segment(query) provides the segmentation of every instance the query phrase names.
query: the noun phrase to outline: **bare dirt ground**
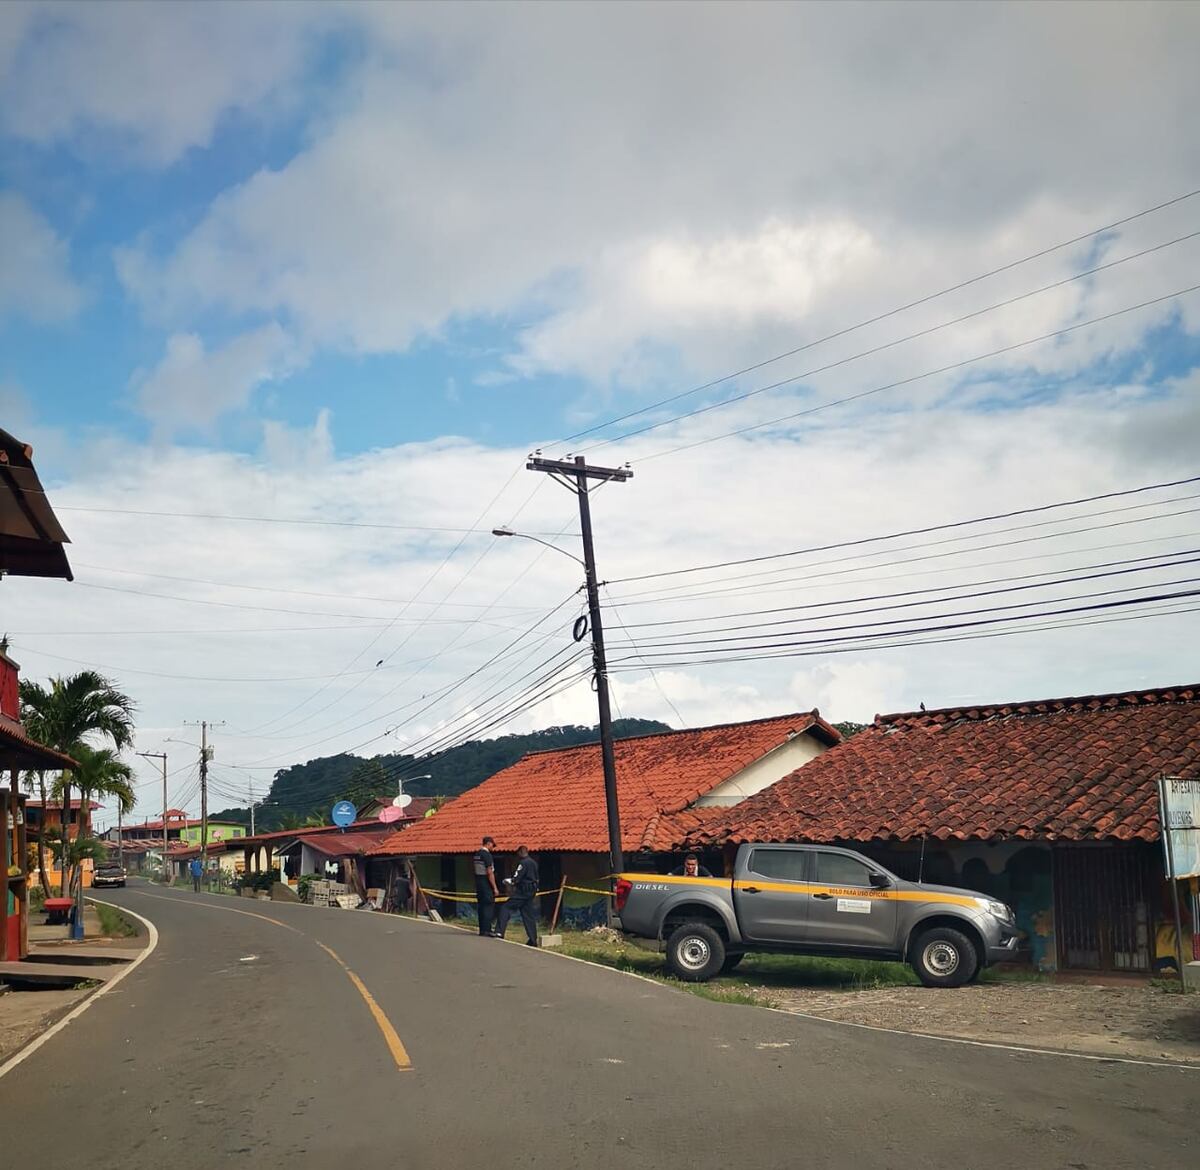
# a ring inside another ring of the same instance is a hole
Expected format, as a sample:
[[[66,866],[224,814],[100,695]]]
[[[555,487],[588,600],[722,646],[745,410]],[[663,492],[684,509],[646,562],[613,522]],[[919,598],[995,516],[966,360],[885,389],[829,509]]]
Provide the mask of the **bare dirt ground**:
[[[12,991],[0,995],[0,1064],[91,993],[89,987],[66,990]]]
[[[1003,982],[979,984],[956,990],[892,987],[855,991],[769,988],[769,998],[779,1008],[830,1019],[927,1034],[1109,1056],[1200,1063],[1200,995],[1173,994],[1147,984],[1115,987],[1043,982]]]

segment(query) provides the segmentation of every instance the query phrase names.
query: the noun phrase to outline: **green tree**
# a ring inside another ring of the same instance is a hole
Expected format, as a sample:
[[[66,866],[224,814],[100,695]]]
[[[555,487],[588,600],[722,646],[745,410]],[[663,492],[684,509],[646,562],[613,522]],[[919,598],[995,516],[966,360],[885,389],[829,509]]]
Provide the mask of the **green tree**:
[[[78,751],[90,747],[89,740],[106,740],[119,752],[132,744],[134,703],[108,679],[89,669],[70,676],[52,678],[46,686],[27,680],[20,683],[21,718],[35,738],[56,750],[79,759]],[[73,782],[71,772],[60,775],[62,803],[62,835],[68,837]],[[68,848],[62,869],[62,895],[67,896],[70,852]],[[86,805],[83,801],[80,811],[80,836],[83,836]],[[40,852],[39,861],[44,866],[44,858]]]

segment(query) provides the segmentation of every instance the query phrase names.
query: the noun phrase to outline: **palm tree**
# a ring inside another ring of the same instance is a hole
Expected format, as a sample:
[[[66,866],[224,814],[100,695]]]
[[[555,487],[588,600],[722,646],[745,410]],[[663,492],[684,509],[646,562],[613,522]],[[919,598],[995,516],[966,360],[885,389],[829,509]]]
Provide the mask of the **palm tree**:
[[[123,815],[131,812],[136,802],[132,783],[133,773],[129,765],[120,760],[116,752],[108,748],[96,748],[80,743],[72,751],[79,766],[73,773],[74,782],[80,791],[81,805],[85,809],[93,797],[105,796],[115,798]],[[107,855],[99,839],[84,833],[81,819],[81,830],[74,842],[70,841],[68,833],[67,860],[72,867],[79,864],[85,857],[97,858]],[[60,797],[67,773],[61,773],[51,790],[54,797]]]
[[[116,689],[112,681],[89,669],[67,677],[52,677],[47,687],[24,679],[20,685],[22,717],[30,731],[43,743],[84,763],[78,753],[88,747],[88,737],[103,737],[118,751],[132,745],[134,724],[132,716],[135,706],[128,696]],[[65,840],[69,835],[68,831],[72,784],[70,772],[61,775],[62,801],[62,832]],[[62,895],[67,895],[69,850],[63,850],[66,855],[62,869]],[[86,798],[80,808],[80,833],[81,837],[87,804]],[[40,852],[39,860],[44,867],[44,857]]]

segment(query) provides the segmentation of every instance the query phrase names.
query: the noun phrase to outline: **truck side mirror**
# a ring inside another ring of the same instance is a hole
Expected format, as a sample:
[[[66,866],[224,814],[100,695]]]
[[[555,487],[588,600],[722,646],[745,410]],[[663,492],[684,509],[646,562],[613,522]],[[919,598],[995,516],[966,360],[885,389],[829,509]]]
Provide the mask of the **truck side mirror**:
[[[872,888],[878,888],[882,889],[890,887],[891,882],[888,876],[882,873],[872,871],[869,875],[869,883]]]

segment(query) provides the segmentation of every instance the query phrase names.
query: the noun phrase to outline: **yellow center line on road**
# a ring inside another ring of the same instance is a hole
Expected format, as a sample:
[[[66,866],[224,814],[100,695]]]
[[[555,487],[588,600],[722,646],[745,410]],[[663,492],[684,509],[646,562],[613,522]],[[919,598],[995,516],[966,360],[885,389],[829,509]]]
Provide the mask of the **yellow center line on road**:
[[[383,1037],[386,1044],[399,1071],[413,1071],[413,1066],[407,1051],[393,1025],[361,979],[341,958],[332,948],[295,927],[280,920],[258,913],[227,906],[202,903],[135,890],[130,892],[139,896],[172,902],[176,904],[223,911],[259,919],[308,938],[329,955],[343,970],[364,1001]]]

